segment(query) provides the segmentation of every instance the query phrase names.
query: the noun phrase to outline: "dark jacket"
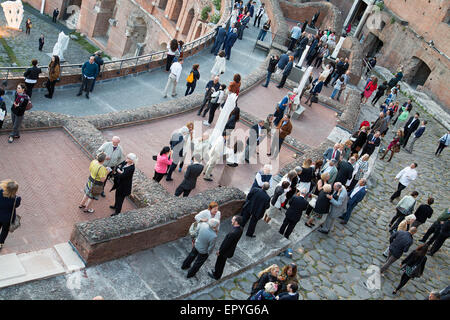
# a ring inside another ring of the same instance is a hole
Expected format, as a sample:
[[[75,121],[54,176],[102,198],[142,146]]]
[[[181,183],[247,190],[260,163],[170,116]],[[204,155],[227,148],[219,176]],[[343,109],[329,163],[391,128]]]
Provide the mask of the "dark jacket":
[[[279,299],[277,300],[299,300],[299,294],[297,292],[293,295],[291,295],[287,292],[284,292],[278,295]]]
[[[195,163],[188,166],[184,176],[184,180],[181,182],[180,187],[182,187],[187,190],[191,190],[195,188],[198,176],[202,173],[204,166],[199,163]]]
[[[361,188],[353,197],[351,197],[352,191],[351,191],[347,194],[349,195],[348,202],[348,206],[354,206],[358,203],[363,200],[366,194],[366,187],[363,187],[365,188]],[[356,188],[358,185],[355,186],[355,187]]]
[[[39,46],[43,46],[45,42],[45,38],[39,37],[38,43],[39,41]]]
[[[404,131],[406,132],[407,130],[412,133],[413,132],[419,127],[420,123],[420,119],[416,119],[416,121],[412,124],[410,128],[408,130],[408,127],[413,120],[415,119],[414,117],[410,117],[408,121],[406,123],[404,127]]]
[[[425,126],[422,126],[420,127],[416,130],[414,135],[415,135],[416,138],[418,138],[422,136],[426,128]]]
[[[246,201],[243,207],[243,211],[245,211],[259,219],[263,217],[264,213],[270,206],[270,197],[264,189],[258,188],[254,188],[248,193]]]
[[[301,38],[297,47],[296,50],[303,50],[305,49],[307,45],[309,40],[307,36]]]
[[[280,196],[284,193],[284,188],[283,190],[282,186],[277,186],[274,191],[274,195],[273,193],[270,203],[274,206]]]
[[[100,70],[100,67],[104,64],[104,60],[99,56],[97,55],[96,54],[94,58],[95,64],[96,62],[99,67]]]
[[[283,71],[283,75],[285,76],[289,76],[290,72],[291,73],[293,66],[293,61],[292,61],[288,62],[288,63]]]
[[[264,286],[269,282],[279,283],[278,279],[271,274],[270,272],[266,272],[257,280],[257,284],[256,287],[252,288],[251,295],[253,295],[257,293],[258,291],[263,290],[264,290]]]
[[[38,80],[39,76],[39,75],[42,71],[40,70],[42,69],[35,66],[34,66],[30,68],[29,68],[25,71],[24,76],[27,79]]]
[[[324,190],[321,190],[319,194],[315,205],[314,212],[321,214],[328,214],[330,207],[330,200],[326,197],[329,193],[324,192]]]
[[[193,73],[193,82],[189,83],[186,84],[189,86],[195,86],[198,79],[199,81],[200,77],[200,74],[198,70],[193,70],[192,68],[191,72]]]
[[[363,146],[367,139],[367,133],[361,131],[354,142],[352,146],[352,150],[355,150],[356,147],[361,147]]]
[[[417,265],[417,267],[414,271],[411,277],[414,278],[420,277],[423,273],[427,258],[426,256],[419,256],[415,250],[414,250],[402,261],[402,265],[405,266],[413,267],[413,266]]]
[[[121,174],[117,172],[114,176],[114,184],[111,190],[118,190],[116,191],[119,195],[123,196],[127,196],[131,194],[132,186],[132,180],[135,169],[135,165],[134,164],[130,166],[126,167],[125,168],[126,162],[127,161],[123,161],[123,162],[119,164],[117,168],[123,170]]]
[[[336,65],[336,73],[340,75],[342,75],[345,71],[345,63],[343,61],[339,61]]]
[[[396,232],[391,236],[390,240],[393,240],[390,244],[389,249],[390,253],[397,259],[398,259],[402,256],[404,252],[406,253],[413,242],[413,238],[411,234],[407,231],[403,231],[401,230]]]
[[[218,30],[215,41],[215,43],[220,44],[221,44],[225,41],[227,34],[227,33],[225,29],[226,28],[220,27]]]
[[[314,173],[314,169],[311,167],[307,168],[303,168],[302,166],[302,171],[298,176],[299,178],[299,182],[306,182],[304,183],[310,182],[312,181]],[[307,190],[308,192],[310,191],[308,190]]]
[[[279,61],[279,59],[273,58],[271,56],[268,66],[267,71],[273,73],[276,71],[276,67]]]
[[[14,107],[14,102],[11,108],[11,112],[15,114],[17,116],[23,116],[26,110],[26,107],[28,103],[29,99],[28,95],[25,94],[24,93],[20,99],[19,105],[18,107]],[[17,91],[15,94],[14,101],[18,98],[17,97]]]
[[[281,55],[279,60],[278,65],[277,63],[278,68],[283,69],[285,68],[289,61],[289,56],[285,53]]]
[[[83,64],[82,69],[82,74],[87,77],[91,77],[96,78],[99,72],[99,68],[98,64],[94,62],[94,63],[91,64],[89,61],[87,61]]]
[[[236,41],[238,37],[237,33],[232,32],[227,35],[225,42],[225,47],[227,47],[231,48],[234,44]]]
[[[13,210],[14,202],[14,198],[8,198],[3,196],[3,189],[0,189],[0,223],[6,224],[7,223],[9,224],[11,220],[11,215]],[[15,208],[19,207],[21,203],[21,197],[17,195],[16,199],[16,203]],[[16,213],[14,209],[14,216],[13,221],[15,221],[15,217]]]
[[[233,227],[232,231],[229,232],[225,237],[219,249],[219,254],[225,257],[229,258],[233,257],[235,250],[236,247],[240,239],[243,232],[243,228],[240,226],[236,227]]]
[[[300,196],[294,196],[290,199],[289,203],[289,207],[286,212],[286,217],[289,221],[296,222],[300,221],[303,211],[308,207],[308,203],[306,199]]]
[[[340,161],[337,166],[338,172],[334,182],[341,182],[344,186],[346,182],[352,178],[352,174],[354,169],[352,165],[352,164],[347,161]]]
[[[431,217],[433,213],[433,209],[427,204],[423,204],[419,206],[414,214],[416,218],[416,221],[421,222],[419,223],[424,223],[427,219]]]
[[[378,88],[377,93],[376,91],[376,96],[383,96],[385,92],[386,88],[387,90],[387,85],[381,84]]]
[[[373,144],[369,144],[369,142],[371,142],[374,136],[372,133],[368,135],[365,147],[363,148],[366,150],[372,152],[374,151],[376,147],[380,145],[381,141],[381,139],[379,137],[375,139],[374,143]]]
[[[218,82],[215,84],[213,80],[210,80],[207,84],[205,88],[207,89],[205,93],[205,96],[210,98],[213,91],[212,92],[211,88],[214,88],[215,91],[218,91],[220,86],[220,83]]]

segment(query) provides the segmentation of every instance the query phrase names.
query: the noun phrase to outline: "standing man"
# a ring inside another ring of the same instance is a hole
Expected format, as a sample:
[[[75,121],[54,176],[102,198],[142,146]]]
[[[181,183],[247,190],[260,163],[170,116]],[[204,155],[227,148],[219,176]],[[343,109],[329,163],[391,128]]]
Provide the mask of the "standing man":
[[[197,178],[202,173],[204,166],[200,163],[202,156],[199,154],[194,154],[194,163],[188,166],[184,176],[184,180],[181,183],[177,188],[174,195],[178,197],[183,192],[183,197],[187,197],[192,190],[196,187]]]
[[[250,221],[249,225],[245,236],[255,238],[254,232],[258,221],[263,217],[265,212],[270,206],[270,197],[267,193],[268,188],[269,190],[270,185],[268,182],[264,182],[262,188],[253,188],[248,195],[246,204],[249,206],[245,209],[248,215],[243,216],[243,220],[247,220],[250,214]],[[243,226],[245,226],[246,221],[243,221]]]
[[[104,62],[101,56],[102,56],[102,51],[98,50],[99,51],[95,52],[95,57],[94,59],[97,64],[99,68],[99,72],[100,74],[101,67],[104,63]],[[96,78],[95,78],[92,83],[92,85],[90,91],[91,92],[93,91],[96,80]],[[98,74],[97,75],[98,77]]]
[[[444,211],[430,227],[419,241],[421,242],[425,242],[428,240],[429,236],[433,234],[432,240],[431,238],[428,243],[430,246],[436,239],[439,234],[441,228],[445,221],[448,221],[450,218],[450,208],[446,208]]]
[[[55,8],[53,12],[52,18],[52,22],[55,23],[57,22],[57,18],[59,14],[59,12],[58,8]]]
[[[45,39],[43,34],[42,33],[39,39],[39,51],[42,51],[43,46],[45,42]]]
[[[276,67],[278,63],[280,58],[279,59],[278,55],[274,55],[270,57],[270,60],[268,65],[267,72],[266,83],[262,85],[262,86],[267,88],[269,84],[271,77],[272,74],[276,71]]]
[[[249,23],[251,18],[250,16],[250,12],[246,12],[248,13],[242,18],[240,22],[241,24],[238,31],[238,36],[239,40],[242,40],[243,38],[243,34],[246,27],[247,29],[247,24]]]
[[[381,142],[380,135],[380,131],[376,131],[375,134],[372,133],[368,135],[366,143],[363,149],[361,154],[364,155],[364,154],[368,154],[369,156],[374,152],[375,148],[379,146]]]
[[[413,139],[410,144],[409,147],[409,149],[405,147],[405,151],[412,153],[413,147],[415,143],[423,134],[426,128],[427,121],[425,120],[423,120],[420,127],[415,131]],[[406,142],[405,145],[406,147]]]
[[[353,176],[354,166],[356,159],[353,157],[349,157],[351,158],[347,161],[343,159],[343,155],[341,155],[340,160],[337,166],[338,172],[336,177],[335,182],[339,182],[344,185],[346,184],[348,180],[351,180]]]
[[[448,133],[442,136],[439,140],[439,145],[435,153],[436,156],[439,156],[444,148],[446,148],[450,143],[450,132],[448,132]]]
[[[416,172],[417,163],[413,163],[409,166],[403,169],[396,175],[395,180],[399,180],[398,188],[397,188],[396,192],[394,192],[390,198],[390,202],[393,202],[393,200],[401,195],[401,191],[406,188],[409,184],[417,178],[417,170]]]
[[[345,90],[348,83],[350,79],[350,70],[347,70],[344,74],[343,76],[344,80],[342,85],[337,95],[337,101],[340,101],[340,97],[342,92]]]
[[[250,6],[249,9],[250,17],[253,18],[255,7],[256,1],[252,1]]]
[[[257,124],[253,125],[250,129],[249,133],[249,137],[247,138],[245,150],[245,160],[248,164],[250,159],[254,154],[255,152],[257,147],[267,134],[264,127],[264,120],[259,120]]]
[[[257,26],[259,29],[260,25],[261,19],[265,13],[265,5],[263,2],[256,13],[254,23],[254,25],[255,27],[257,22]]]
[[[210,52],[216,56],[218,53],[220,48],[223,44],[225,41],[227,34],[226,29],[226,25],[223,25],[219,27],[215,40],[214,44]]]
[[[278,84],[277,88],[283,88],[284,85],[287,79],[291,72],[293,67],[293,62],[294,58],[291,54],[289,57],[289,61],[287,65],[286,66],[283,71],[283,75],[279,85]]]
[[[172,85],[172,97],[174,97],[178,94],[176,92],[176,87],[180,77],[182,70],[183,59],[180,58],[179,60],[173,63],[172,64],[170,68],[170,73],[164,91],[164,98],[167,98],[167,93],[170,85]]]
[[[231,33],[228,33],[226,39],[224,43],[224,47],[226,55],[226,59],[229,60],[230,60],[231,50],[236,41],[238,37],[236,28],[234,28]]]
[[[277,69],[281,71],[278,71],[277,73],[282,71],[285,68],[289,61],[289,57],[291,54],[290,50],[285,53],[281,54],[281,55],[277,64]]]
[[[318,231],[327,235],[333,227],[334,223],[337,218],[345,213],[347,209],[348,195],[346,188],[342,184],[341,182],[336,182],[333,186],[334,191],[333,195],[327,195],[327,197],[330,201],[331,207],[328,215],[325,221],[321,226]]]
[[[332,147],[334,148],[329,148],[324,152],[323,157],[324,163],[325,163],[329,160],[336,160],[336,162],[340,159],[341,155],[341,153],[339,149],[341,144],[337,143]]]
[[[209,80],[205,88],[205,94],[203,102],[201,106],[201,107],[197,113],[200,117],[202,111],[206,104],[206,106],[208,106],[211,99],[211,95],[215,92],[219,90],[220,85],[219,80],[219,76],[215,76],[213,80]],[[203,113],[203,117],[205,117],[205,116],[208,111],[208,107],[207,107]]]
[[[291,29],[290,42],[288,49],[289,50],[293,50],[298,40],[302,34],[301,25],[299,22],[298,24]]]
[[[311,36],[309,35],[310,34],[306,35],[306,32],[303,32],[298,44],[298,45],[295,49],[294,56],[295,60],[297,58],[300,60],[304,50],[309,42]]]
[[[97,76],[99,72],[99,68],[97,64],[96,62],[95,64],[95,58],[94,56],[90,56],[89,61],[87,61],[83,64],[82,69],[82,83],[79,91],[77,95],[77,96],[81,96],[84,89],[85,92],[86,90],[86,98],[89,99],[89,93],[92,86],[92,84],[94,80]]]
[[[410,117],[404,127],[404,135],[403,142],[404,140],[403,147],[405,148],[409,139],[409,138],[413,132],[415,132],[419,126],[420,122],[419,117],[419,113],[415,113],[414,117]]]
[[[343,221],[339,222],[344,225],[347,224],[353,210],[359,202],[361,202],[364,198],[366,194],[366,179],[363,178],[359,180],[358,185],[354,188],[350,194],[349,199],[348,197],[347,209],[345,213],[338,217]]]
[[[289,200],[289,207],[285,214],[285,218],[279,230],[279,233],[289,239],[289,237],[296,225],[300,221],[303,211],[307,208],[309,203],[305,198],[308,192],[305,188],[302,188],[299,193],[298,193]]]
[[[200,223],[198,226],[198,235],[192,250],[183,262],[182,267],[180,267],[184,270],[189,269],[187,274],[187,278],[193,277],[198,271],[207,259],[209,255],[213,251],[217,237],[217,234],[220,222],[219,220],[213,218],[208,220],[207,222]],[[194,264],[191,268],[191,265],[195,258]]]
[[[116,168],[119,164],[125,160],[125,156],[124,156],[122,148],[120,145],[120,139],[118,136],[114,136],[110,142],[106,142],[98,149],[96,153],[97,155],[103,152],[106,154],[106,158],[103,164],[108,170],[108,174],[105,180],[104,184],[105,186],[107,181],[114,173]],[[101,194],[102,197],[105,197],[104,191]]]
[[[236,247],[241,237],[243,232],[242,223],[242,216],[233,216],[231,223],[233,228],[225,237],[217,253],[217,258],[214,269],[207,273],[212,279],[218,280],[221,278],[227,259],[233,257]]]
[[[277,157],[278,154],[285,139],[292,131],[292,124],[290,120],[290,115],[286,114],[285,114],[281,121],[277,125],[275,134],[272,138],[271,149],[271,153],[267,155],[270,156]]]
[[[393,263],[397,260],[402,256],[404,252],[408,252],[409,248],[413,242],[413,236],[417,231],[416,227],[412,227],[407,231],[400,230],[392,234],[390,241],[389,252],[388,257],[385,264],[380,268],[380,273],[383,274],[390,266]]]
[[[440,228],[440,230],[429,252],[429,255],[432,256],[439,250],[446,240],[446,239],[450,237],[450,222],[448,219]]]

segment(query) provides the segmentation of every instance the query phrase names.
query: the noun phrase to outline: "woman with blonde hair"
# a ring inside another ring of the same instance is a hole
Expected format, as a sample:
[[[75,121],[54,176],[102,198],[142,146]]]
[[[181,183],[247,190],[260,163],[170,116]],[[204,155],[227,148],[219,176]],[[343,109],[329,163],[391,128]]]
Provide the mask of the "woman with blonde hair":
[[[349,191],[353,189],[360,179],[362,179],[367,172],[369,168],[369,166],[368,161],[370,157],[368,154],[363,154],[360,158],[355,164],[354,169],[354,176],[352,181],[349,187]]]
[[[90,174],[84,190],[85,194],[79,206],[80,209],[83,209],[83,212],[88,213],[93,213],[96,211],[92,208],[88,208],[92,200],[98,200],[98,196],[103,192],[104,183],[108,174],[108,169],[102,165],[106,159],[106,153],[102,152],[97,155],[97,158],[90,163],[89,170]]]
[[[351,150],[353,143],[353,141],[351,140],[347,140],[344,144],[340,144],[342,145],[341,155],[343,156],[343,159],[348,161],[348,160],[351,156]]]
[[[0,236],[0,250],[1,250],[8,235],[10,228],[11,223],[15,222],[16,216],[16,208],[20,206],[21,202],[21,197],[16,195],[19,187],[16,181],[8,179],[0,182],[0,227],[1,231]]]
[[[280,286],[278,284],[273,282],[269,282],[265,284],[264,289],[259,290],[255,295],[250,297],[250,300],[274,300],[276,299],[275,294]]]
[[[297,189],[300,190],[304,188],[306,189],[308,193],[309,193],[311,186],[311,182],[313,178],[314,174],[314,169],[312,166],[312,159],[308,158],[309,159],[305,159],[302,165],[302,170],[300,174],[298,175],[299,179],[297,186]]]
[[[270,282],[277,283],[278,285],[280,268],[277,264],[274,264],[259,272],[257,276],[258,276],[258,280],[252,285],[251,296],[255,295],[260,290],[264,289],[265,285]]]

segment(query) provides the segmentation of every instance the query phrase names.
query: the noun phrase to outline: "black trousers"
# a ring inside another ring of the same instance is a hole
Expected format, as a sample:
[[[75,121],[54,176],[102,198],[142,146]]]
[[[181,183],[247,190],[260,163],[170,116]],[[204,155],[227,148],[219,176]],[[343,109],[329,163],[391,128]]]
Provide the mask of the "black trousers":
[[[259,15],[261,16],[256,16],[254,22],[254,26],[257,24],[258,29],[260,26],[261,19],[263,15]]]
[[[187,277],[189,278],[195,275],[207,259],[209,255],[207,254],[200,254],[194,246],[193,248],[189,254],[183,262],[182,267],[182,269],[185,269],[190,268],[188,272]],[[192,267],[190,267],[193,261],[194,263]],[[195,258],[195,263],[194,261]]]
[[[175,57],[175,55],[167,55],[166,66],[166,71],[170,71],[170,68]]]
[[[87,77],[83,76],[82,77],[82,83],[79,92],[80,95],[83,91],[86,91],[86,96],[89,96],[89,93],[92,86],[92,83],[94,79],[88,79]]]
[[[396,291],[400,290],[411,278],[405,273],[403,273],[399,284],[396,289]]]
[[[211,96],[206,94],[205,95],[205,96],[201,106],[198,112],[197,111],[197,115],[200,115],[203,110],[203,109],[206,105],[208,110],[209,106],[209,103],[211,99]],[[206,113],[206,109],[204,114],[205,115]]]
[[[246,211],[242,211],[241,214],[242,218],[242,222],[241,225],[243,229],[250,218],[251,215],[250,212]]]
[[[428,242],[429,246],[430,245],[435,241],[438,236],[440,232],[441,226],[440,222],[436,221],[437,222],[434,222],[426,232],[422,238],[423,242],[427,242],[428,238],[433,234],[433,236]]]
[[[39,51],[43,51],[42,50],[44,43],[40,43],[39,46]]]
[[[396,230],[399,224],[405,219],[405,215],[402,213],[397,209],[396,210],[396,215],[391,219],[390,226],[392,226],[391,230]]]
[[[115,195],[115,205],[114,203],[115,210],[115,214],[119,214],[121,212],[123,203],[126,196],[124,196],[118,193],[118,190],[116,190]]]
[[[438,154],[440,155],[442,151],[446,146],[444,143],[440,142],[440,143],[435,153],[435,155],[439,155]]]
[[[172,178],[172,174],[173,172],[176,168],[178,164],[178,163],[172,163],[169,167],[168,172],[167,170],[167,175],[166,180]],[[179,167],[182,168],[184,164],[184,161],[181,161],[179,164]]]
[[[374,105],[375,105],[382,96],[382,94],[378,95],[377,93],[372,100],[371,102],[373,106]]]
[[[280,84],[277,86],[280,87],[282,88],[284,86],[287,79],[288,75],[283,74],[282,78],[281,79]]]
[[[290,43],[288,47],[289,48],[287,49],[292,51],[294,48],[297,42],[297,39],[291,37],[290,39]]]
[[[221,278],[227,259],[228,258],[223,255],[219,254],[216,261],[213,274],[214,276],[217,280]]]
[[[400,183],[398,185],[397,191],[393,193],[390,199],[393,200],[401,195],[401,191],[407,187],[405,186]]]
[[[46,85],[47,91],[48,89],[48,95],[51,97],[49,98],[53,97],[54,92],[56,83],[56,79],[55,81],[50,81],[48,78]]]
[[[437,252],[444,243],[449,236],[448,234],[439,234],[433,244],[430,250],[430,254],[432,255]]]
[[[177,197],[181,195],[183,192],[183,197],[188,197],[188,196],[190,193],[192,189],[189,190],[184,188],[181,185],[177,187],[175,191],[175,196]]]
[[[313,67],[314,65],[317,69],[318,68],[320,67],[322,63],[323,57],[321,57],[317,56],[315,59],[315,60],[313,64]]]
[[[192,94],[194,92],[196,85],[195,83],[187,83],[187,87],[186,89],[185,96]]]
[[[0,244],[4,244],[5,241],[8,235],[10,227],[10,223],[9,222],[5,223],[0,222],[1,233],[0,234]]]
[[[209,103],[208,106],[209,112],[208,123],[211,124],[213,122],[215,114],[216,111],[219,106],[219,103]],[[206,111],[205,109],[204,115],[206,115]]]
[[[286,218],[285,218],[280,228],[279,233],[283,235],[284,235],[288,240],[290,235],[294,229],[297,223],[289,220]]]
[[[32,93],[33,88],[35,84],[36,83],[29,83],[25,82],[26,88],[26,93],[31,99]]]
[[[252,215],[250,219],[249,225],[247,229],[246,235],[249,236],[253,236],[257,224],[259,219],[256,218]]]
[[[406,147],[408,141],[412,133],[413,132],[407,129],[404,134],[404,140],[403,147]]]
[[[159,183],[161,179],[162,179],[165,174],[161,173],[157,173],[155,170],[153,180],[157,181]]]

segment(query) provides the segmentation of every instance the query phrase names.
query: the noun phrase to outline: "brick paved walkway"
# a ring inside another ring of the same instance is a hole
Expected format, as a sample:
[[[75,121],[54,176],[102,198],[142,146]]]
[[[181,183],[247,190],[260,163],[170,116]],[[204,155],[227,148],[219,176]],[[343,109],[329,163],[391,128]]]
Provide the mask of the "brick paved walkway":
[[[83,213],[78,207],[82,197],[85,184],[89,175],[88,167],[90,160],[74,141],[62,130],[55,130],[32,132],[21,132],[21,138],[11,144],[6,143],[7,135],[0,135],[0,140],[2,145],[0,153],[0,180],[12,178],[19,183],[19,194],[22,198],[22,204],[17,211],[22,217],[22,226],[8,237],[0,254],[21,253],[49,248],[56,244],[68,241],[74,224],[79,222],[106,217],[113,212],[109,207],[114,202],[114,193],[106,192],[107,197],[94,202],[93,206],[96,211],[92,214]],[[124,203],[123,211],[131,210],[135,206],[127,199]],[[108,192],[112,185],[109,183],[106,188]]]

